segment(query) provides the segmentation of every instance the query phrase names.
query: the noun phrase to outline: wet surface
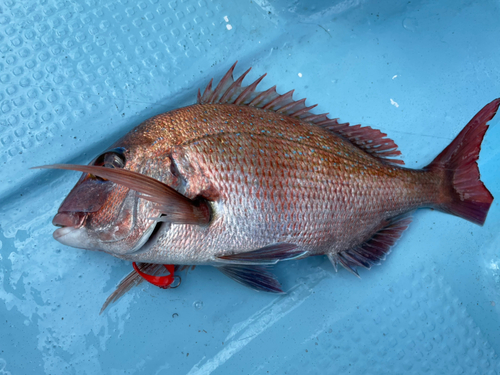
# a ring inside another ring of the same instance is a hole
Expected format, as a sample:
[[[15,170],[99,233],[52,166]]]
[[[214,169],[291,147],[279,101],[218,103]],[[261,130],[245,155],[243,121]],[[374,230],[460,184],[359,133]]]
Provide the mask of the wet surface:
[[[52,239],[52,220],[61,202],[80,176],[72,172],[29,170],[32,166],[54,163],[87,163],[136,125],[151,116],[195,101],[197,88],[204,88],[211,77],[219,78],[238,59],[237,76],[251,66],[248,83],[267,71],[263,86],[277,84],[279,93],[295,88],[298,97],[308,97],[307,105],[318,103],[317,113],[329,112],[332,117],[381,129],[398,144],[407,166],[419,168],[431,161],[484,105],[500,95],[500,51],[497,40],[500,9],[495,1],[401,2],[343,1],[249,2],[236,5],[223,1],[122,1],[115,4],[96,1],[78,4],[47,1],[32,5],[9,0],[0,4],[0,330],[0,373],[93,374],[125,373],[140,374],[324,373],[334,368],[340,373],[470,373],[493,374],[500,371],[499,289],[500,285],[500,208],[495,200],[483,228],[434,211],[420,210],[386,262],[370,271],[361,271],[361,281],[343,270],[336,274],[325,257],[280,263],[276,271],[288,294],[279,297],[245,289],[209,266],[183,272],[180,288],[165,291],[143,283],[98,316],[101,305],[133,266],[103,253],[68,248]],[[479,164],[483,181],[495,197],[500,197],[498,170],[500,132],[498,115],[493,121],[483,143]]]

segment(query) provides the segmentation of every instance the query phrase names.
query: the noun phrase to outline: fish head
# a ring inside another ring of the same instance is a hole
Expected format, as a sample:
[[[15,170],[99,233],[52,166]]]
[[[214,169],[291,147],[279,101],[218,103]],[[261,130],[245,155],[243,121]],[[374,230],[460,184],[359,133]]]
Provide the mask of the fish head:
[[[78,248],[103,251],[118,256],[132,253],[141,248],[149,238],[156,224],[154,219],[159,218],[160,213],[153,203],[142,198],[137,191],[90,173],[83,173],[79,180],[62,203],[52,221],[54,225],[60,227],[54,231],[53,236],[56,240],[65,245]],[[145,155],[144,150],[139,150],[135,147],[112,147],[93,160],[89,165],[115,169],[126,169],[130,171],[149,169],[144,166]]]
[[[53,220],[53,224],[59,227],[52,235],[55,239],[65,245],[78,248],[103,251],[120,258],[127,259],[129,255],[146,250],[155,240],[155,234],[169,227],[168,223],[179,224],[208,225],[211,219],[211,209],[204,197],[204,191],[212,191],[202,182],[201,171],[190,163],[190,158],[179,145],[179,130],[174,127],[165,130],[165,124],[171,121],[170,116],[176,116],[174,112],[156,116],[144,122],[127,134],[87,165],[58,164],[35,167],[43,169],[63,169],[83,172],[82,176],[63,202]],[[217,195],[212,194],[206,197],[211,199]],[[193,191],[186,191],[189,186]]]

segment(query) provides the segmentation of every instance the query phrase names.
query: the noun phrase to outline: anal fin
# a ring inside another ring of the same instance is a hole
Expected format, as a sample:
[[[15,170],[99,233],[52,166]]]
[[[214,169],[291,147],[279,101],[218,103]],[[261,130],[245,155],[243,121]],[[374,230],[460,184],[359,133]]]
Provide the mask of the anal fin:
[[[362,244],[353,248],[336,253],[327,254],[329,259],[337,271],[337,265],[340,264],[351,273],[358,277],[357,267],[361,267],[369,269],[374,265],[380,264],[380,261],[385,259],[385,258],[402,234],[407,228],[411,222],[412,217],[405,215],[391,219],[378,231],[369,239]]]

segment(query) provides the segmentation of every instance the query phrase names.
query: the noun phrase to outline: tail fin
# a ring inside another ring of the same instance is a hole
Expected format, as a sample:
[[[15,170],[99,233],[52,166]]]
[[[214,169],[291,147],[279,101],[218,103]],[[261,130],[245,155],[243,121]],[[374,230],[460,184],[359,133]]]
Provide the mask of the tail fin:
[[[500,104],[500,98],[486,105],[467,125],[451,143],[425,169],[442,173],[445,179],[449,181],[451,193],[446,202],[435,207],[441,211],[455,215],[477,224],[483,225],[493,199],[492,195],[480,180],[480,174],[477,162],[482,141],[488,127],[487,123],[495,116]]]

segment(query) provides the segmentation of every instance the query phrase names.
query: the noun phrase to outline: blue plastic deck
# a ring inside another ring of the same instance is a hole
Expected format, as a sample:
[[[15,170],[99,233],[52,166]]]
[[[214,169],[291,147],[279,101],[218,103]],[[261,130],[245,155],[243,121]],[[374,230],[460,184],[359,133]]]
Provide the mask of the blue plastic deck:
[[[430,162],[486,103],[500,96],[500,4],[492,0],[391,1],[353,0],[316,1],[136,0],[105,1],[3,0],[0,4],[0,374],[488,374],[500,374],[500,205],[500,114],[492,121],[483,143],[479,164],[483,180],[496,199],[483,227],[435,211],[421,210],[385,262],[369,271],[361,270],[361,280],[342,270],[336,274],[325,256],[281,263],[276,270],[288,294],[281,296],[259,293],[239,285],[212,268],[200,266],[184,275],[181,287],[165,291],[144,283],[98,316],[102,303],[132,266],[107,254],[64,247],[52,238],[51,218],[80,175],[75,172],[29,170],[33,166],[54,163],[88,163],[93,157],[149,116],[195,102],[197,88],[204,88],[212,76],[218,79],[238,59],[237,75],[253,65],[248,82],[267,72],[261,87],[276,85],[281,93],[295,88],[297,98],[308,97],[308,104],[319,103],[316,113],[329,112],[332,117],[381,129],[398,143],[407,166],[418,168]]]

